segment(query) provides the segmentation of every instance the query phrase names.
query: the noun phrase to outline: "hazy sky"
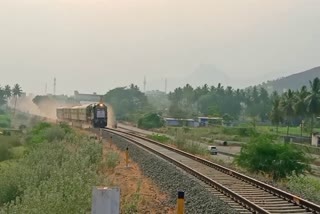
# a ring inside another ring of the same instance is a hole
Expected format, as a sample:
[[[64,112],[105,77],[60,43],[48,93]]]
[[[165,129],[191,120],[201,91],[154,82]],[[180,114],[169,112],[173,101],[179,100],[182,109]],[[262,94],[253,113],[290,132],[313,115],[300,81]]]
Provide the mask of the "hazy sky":
[[[27,92],[44,93],[45,83],[48,83],[48,92],[52,92],[53,77],[57,77],[57,92],[70,94],[76,89],[82,92],[104,92],[117,86],[125,86],[132,82],[141,86],[144,74],[149,79],[153,79],[191,74],[200,64],[212,64],[230,77],[241,86],[250,83],[262,81],[264,77],[276,77],[305,70],[320,65],[320,11],[320,0],[314,0],[165,0],[0,0],[0,64],[1,84],[18,82]]]

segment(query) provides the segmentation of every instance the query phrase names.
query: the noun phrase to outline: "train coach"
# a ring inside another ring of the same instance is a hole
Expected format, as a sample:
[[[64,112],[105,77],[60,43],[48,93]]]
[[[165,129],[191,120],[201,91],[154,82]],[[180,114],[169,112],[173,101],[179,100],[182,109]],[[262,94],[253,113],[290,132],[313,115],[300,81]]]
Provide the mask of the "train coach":
[[[101,103],[96,103],[78,106],[68,107],[60,107],[56,109],[56,113],[58,121],[59,122],[65,122],[71,125],[76,127],[87,128],[104,128],[107,126],[108,116],[108,109],[106,105],[104,103],[100,102]]]

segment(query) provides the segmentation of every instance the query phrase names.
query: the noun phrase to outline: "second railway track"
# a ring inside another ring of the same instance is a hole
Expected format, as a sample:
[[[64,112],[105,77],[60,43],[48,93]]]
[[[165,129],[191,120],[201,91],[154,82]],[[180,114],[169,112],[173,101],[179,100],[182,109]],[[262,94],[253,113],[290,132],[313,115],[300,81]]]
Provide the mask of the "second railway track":
[[[241,213],[293,213],[297,214],[304,213],[315,213],[320,214],[320,206],[291,194],[249,177],[206,160],[182,151],[135,134],[130,133],[125,131],[121,131],[113,129],[106,129],[106,131],[110,132],[138,145],[167,160],[198,178],[198,179],[215,189],[209,190],[224,200]]]

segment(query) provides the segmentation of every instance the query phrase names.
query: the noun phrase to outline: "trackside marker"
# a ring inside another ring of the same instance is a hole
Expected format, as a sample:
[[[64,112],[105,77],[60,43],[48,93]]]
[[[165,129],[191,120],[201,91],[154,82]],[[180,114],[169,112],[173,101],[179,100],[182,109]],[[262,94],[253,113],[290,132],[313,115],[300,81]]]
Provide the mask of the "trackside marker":
[[[177,208],[177,214],[184,214],[184,193],[183,191],[179,191],[178,193]]]

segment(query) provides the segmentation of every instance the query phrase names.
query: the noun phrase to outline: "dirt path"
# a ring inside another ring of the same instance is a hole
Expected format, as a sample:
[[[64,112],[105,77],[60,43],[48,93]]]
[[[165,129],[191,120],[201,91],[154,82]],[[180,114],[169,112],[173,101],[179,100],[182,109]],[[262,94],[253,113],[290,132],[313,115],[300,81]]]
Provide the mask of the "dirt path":
[[[117,149],[117,147],[113,145],[110,146],[109,142],[104,141],[103,149],[104,157],[106,157],[111,153],[119,153],[119,162],[117,166],[112,170],[106,170],[105,173],[107,177],[111,184],[115,186],[119,186],[121,190],[121,213],[153,213],[151,214],[169,213],[167,214],[175,213],[173,207],[168,207],[166,204],[167,198],[165,194],[161,192],[151,179],[144,177],[138,165],[129,159],[129,168],[126,167],[125,157],[125,153]]]

